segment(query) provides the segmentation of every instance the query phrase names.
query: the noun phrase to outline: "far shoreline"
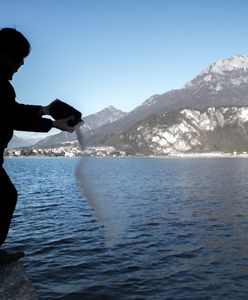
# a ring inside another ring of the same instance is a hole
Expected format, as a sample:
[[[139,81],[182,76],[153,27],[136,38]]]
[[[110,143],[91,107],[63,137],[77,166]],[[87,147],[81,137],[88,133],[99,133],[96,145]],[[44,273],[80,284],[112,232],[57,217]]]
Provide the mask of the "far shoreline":
[[[174,153],[163,155],[144,155],[140,154],[134,155],[120,155],[122,156],[114,155],[69,155],[71,156],[63,155],[5,155],[4,158],[64,158],[92,158],[90,157],[97,158],[156,158],[162,159],[179,158],[248,158],[248,154],[247,152],[241,153],[237,153],[209,152],[199,153],[201,152],[197,153]]]

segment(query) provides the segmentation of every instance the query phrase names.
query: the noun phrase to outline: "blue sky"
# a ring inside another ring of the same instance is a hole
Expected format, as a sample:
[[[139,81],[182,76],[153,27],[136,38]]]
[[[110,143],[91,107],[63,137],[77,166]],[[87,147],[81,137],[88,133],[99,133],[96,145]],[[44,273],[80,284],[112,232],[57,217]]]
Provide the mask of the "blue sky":
[[[44,105],[57,98],[67,101],[80,110],[83,115],[94,113],[110,105],[127,112],[133,109],[154,94],[160,94],[170,90],[180,88],[210,64],[220,59],[229,57],[236,54],[248,54],[248,1],[243,0],[84,0],[0,0],[0,27],[15,27],[26,35],[32,46],[31,54],[25,59],[25,64],[15,76],[13,82],[17,95],[17,100],[23,103]]]

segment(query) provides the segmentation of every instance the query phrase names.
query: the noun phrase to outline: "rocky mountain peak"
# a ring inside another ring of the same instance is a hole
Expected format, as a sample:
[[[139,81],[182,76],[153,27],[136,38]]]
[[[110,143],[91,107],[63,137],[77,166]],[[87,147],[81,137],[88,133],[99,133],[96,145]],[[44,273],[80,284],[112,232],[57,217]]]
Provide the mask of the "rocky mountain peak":
[[[211,73],[222,74],[228,71],[233,71],[237,70],[242,69],[246,71],[248,70],[248,55],[235,55],[227,59],[222,59],[213,64],[212,64],[202,72],[202,74],[207,73]]]
[[[197,89],[202,88],[206,89],[212,93],[216,93],[220,92],[226,88],[228,89],[232,89],[236,87],[242,87],[247,89],[248,79],[248,55],[236,55],[226,59],[222,59],[210,65],[205,69],[197,76],[193,79],[185,84],[184,88],[189,89]]]
[[[109,111],[114,112],[112,111],[116,112],[114,111],[120,111],[113,106],[111,105],[107,107],[102,110],[101,112],[105,112]]]
[[[94,119],[95,127],[99,127],[105,124],[106,123],[111,123],[117,120],[125,115],[126,113],[118,109],[117,109],[112,105],[105,108],[99,112],[95,114],[90,116],[92,118],[86,117],[85,120],[85,124],[91,124]]]

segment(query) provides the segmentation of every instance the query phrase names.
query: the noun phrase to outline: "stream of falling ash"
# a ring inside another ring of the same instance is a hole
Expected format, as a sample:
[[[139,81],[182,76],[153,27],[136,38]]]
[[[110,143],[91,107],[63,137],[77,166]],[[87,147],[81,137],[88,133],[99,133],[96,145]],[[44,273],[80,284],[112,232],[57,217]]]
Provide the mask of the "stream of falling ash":
[[[94,213],[95,219],[99,227],[103,228],[104,233],[105,245],[107,247],[111,247],[119,240],[124,228],[123,223],[122,225],[118,215],[118,211],[114,204],[108,199],[104,195],[104,189],[99,182],[99,178],[97,178],[97,174],[92,174],[92,170],[88,168],[87,163],[90,158],[86,157],[82,157],[79,161],[76,170],[75,174],[77,182],[82,193],[88,204],[92,209]],[[84,139],[82,131],[78,125],[75,130],[80,147],[82,153],[85,149],[84,144]]]

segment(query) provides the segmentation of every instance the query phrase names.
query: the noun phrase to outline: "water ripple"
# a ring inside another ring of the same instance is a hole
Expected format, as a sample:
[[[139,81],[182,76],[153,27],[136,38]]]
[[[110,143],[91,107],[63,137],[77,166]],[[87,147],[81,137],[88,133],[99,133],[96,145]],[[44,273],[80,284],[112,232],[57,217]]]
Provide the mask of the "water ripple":
[[[82,195],[74,177],[78,158],[21,158],[6,160],[6,167],[16,183],[20,196],[6,246],[25,251],[27,255],[23,260],[29,275],[38,291],[41,300],[50,299],[79,300],[83,299],[116,300],[159,300],[164,299],[187,300],[223,300],[246,300],[248,292],[248,240],[247,236],[248,220],[248,195],[247,191],[248,171],[248,159],[158,159],[132,158],[114,159],[92,158],[88,160],[89,175],[103,201],[102,205],[112,206],[115,217],[111,220],[108,235],[113,228],[114,238],[110,247],[106,247],[106,234],[105,227],[98,223],[94,216],[94,212]]]

